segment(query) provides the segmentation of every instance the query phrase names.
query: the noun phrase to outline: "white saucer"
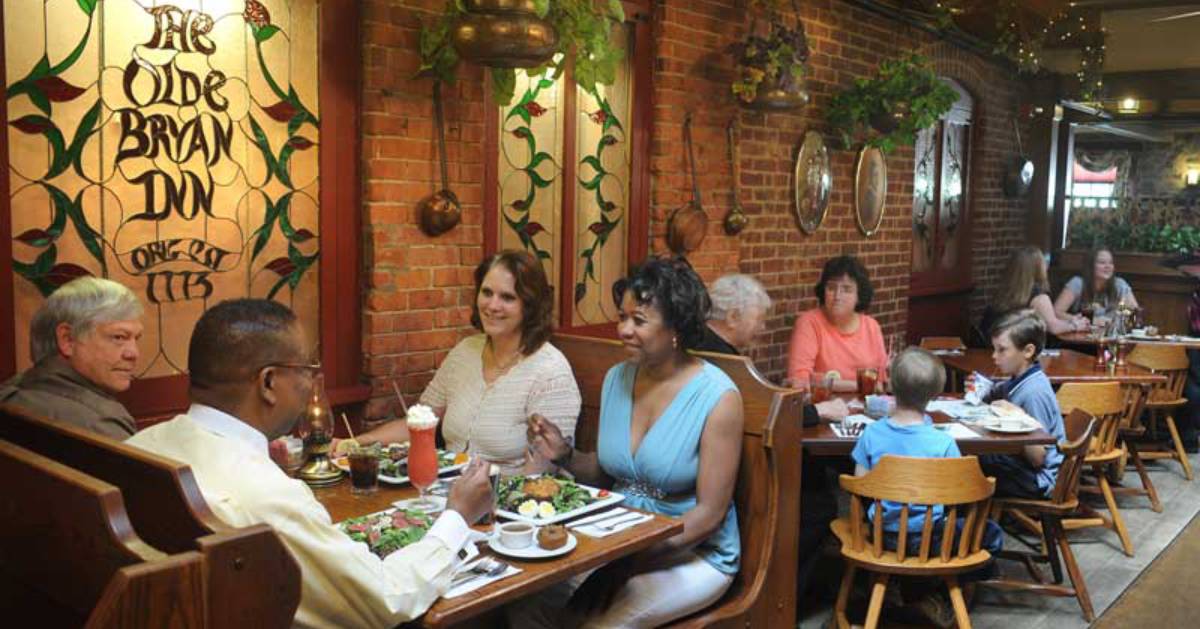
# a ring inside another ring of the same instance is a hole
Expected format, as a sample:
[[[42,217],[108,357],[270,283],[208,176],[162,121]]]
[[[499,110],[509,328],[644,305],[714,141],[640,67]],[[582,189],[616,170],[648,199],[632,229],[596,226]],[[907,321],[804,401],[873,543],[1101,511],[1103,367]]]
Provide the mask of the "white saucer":
[[[536,536],[532,544],[524,548],[510,548],[503,545],[497,532],[487,539],[489,547],[499,554],[515,558],[528,559],[540,559],[560,556],[568,553],[576,547],[578,542],[575,536],[569,532],[567,542],[561,547],[551,550],[542,549],[537,543]]]
[[[432,514],[440,513],[446,509],[447,501],[446,497],[433,495],[426,498],[433,503],[433,507],[425,507],[416,504],[420,499],[414,498],[396,501],[392,503],[396,508],[418,511],[425,513]]]
[[[1004,427],[997,419],[992,419],[978,422],[977,425],[981,426],[989,430],[1000,433],[1019,434],[1029,433],[1041,428],[1040,424],[1036,424],[1036,422],[1032,424],[1028,421],[1023,422],[1019,427]]]

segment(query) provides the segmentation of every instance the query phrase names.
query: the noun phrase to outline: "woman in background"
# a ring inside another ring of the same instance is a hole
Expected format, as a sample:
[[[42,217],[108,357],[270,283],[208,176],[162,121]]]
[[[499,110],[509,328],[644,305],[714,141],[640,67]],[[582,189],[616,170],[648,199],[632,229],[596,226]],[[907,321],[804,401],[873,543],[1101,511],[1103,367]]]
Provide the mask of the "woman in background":
[[[1055,311],[1060,318],[1068,318],[1072,315],[1080,313],[1090,305],[1095,305],[1095,314],[1102,316],[1121,303],[1132,308],[1138,308],[1137,301],[1129,284],[1122,278],[1115,275],[1115,266],[1112,252],[1106,247],[1100,246],[1090,250],[1084,258],[1080,274],[1073,277],[1066,283],[1054,303]]]
[[[985,310],[980,325],[980,331],[985,339],[990,339],[992,325],[1005,314],[1029,307],[1044,321],[1048,333],[1056,335],[1088,330],[1090,323],[1081,316],[1059,317],[1050,299],[1045,257],[1039,247],[1028,245],[1012,250],[1002,276],[1001,284],[994,298]]]

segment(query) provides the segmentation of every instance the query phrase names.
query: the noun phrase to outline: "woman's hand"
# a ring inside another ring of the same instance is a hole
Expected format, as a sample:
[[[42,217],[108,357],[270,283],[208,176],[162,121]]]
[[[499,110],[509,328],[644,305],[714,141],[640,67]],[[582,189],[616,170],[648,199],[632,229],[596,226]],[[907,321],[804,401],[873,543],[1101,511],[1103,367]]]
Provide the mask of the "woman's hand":
[[[816,404],[818,414],[822,420],[831,421],[839,421],[843,418],[849,415],[849,408],[845,400],[838,398],[834,398],[830,400]]]
[[[528,418],[527,425],[527,437],[530,453],[530,459],[534,460],[543,459],[547,461],[559,461],[570,456],[572,452],[572,446],[566,441],[558,427],[541,415],[535,413]]]

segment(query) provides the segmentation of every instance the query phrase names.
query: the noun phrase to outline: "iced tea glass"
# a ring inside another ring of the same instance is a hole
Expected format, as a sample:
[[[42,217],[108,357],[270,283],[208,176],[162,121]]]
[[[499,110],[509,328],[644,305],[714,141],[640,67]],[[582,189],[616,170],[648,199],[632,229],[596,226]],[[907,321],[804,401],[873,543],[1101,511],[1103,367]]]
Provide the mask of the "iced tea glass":
[[[351,489],[352,493],[358,495],[369,495],[375,493],[378,487],[379,465],[381,450],[378,444],[366,447],[352,446],[348,454],[350,471]]]
[[[859,368],[857,371],[857,382],[858,392],[864,399],[868,395],[874,394],[878,380],[878,368]]]

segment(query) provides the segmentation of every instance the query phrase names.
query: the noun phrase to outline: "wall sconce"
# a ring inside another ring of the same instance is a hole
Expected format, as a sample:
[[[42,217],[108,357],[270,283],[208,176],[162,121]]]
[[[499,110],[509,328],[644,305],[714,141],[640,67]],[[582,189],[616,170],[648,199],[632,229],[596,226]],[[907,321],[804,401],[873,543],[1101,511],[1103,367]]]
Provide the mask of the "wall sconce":
[[[1140,103],[1138,99],[1130,97],[1126,97],[1119,102],[1118,107],[1118,112],[1124,114],[1135,114],[1139,112],[1140,107]]]
[[[1193,164],[1189,164],[1186,169],[1184,177],[1185,185],[1189,187],[1200,185],[1200,165]]]

